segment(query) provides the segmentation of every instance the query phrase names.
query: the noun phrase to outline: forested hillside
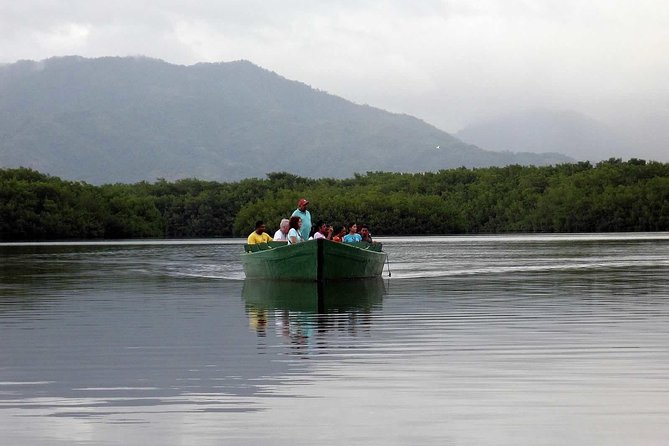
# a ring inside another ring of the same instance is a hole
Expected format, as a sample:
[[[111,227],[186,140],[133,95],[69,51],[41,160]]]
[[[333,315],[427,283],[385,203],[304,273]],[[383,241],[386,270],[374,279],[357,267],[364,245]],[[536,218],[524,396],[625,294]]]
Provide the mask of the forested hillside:
[[[312,177],[350,177],[356,172],[379,170],[400,172],[433,171],[444,168],[523,164],[541,165],[572,161],[563,155],[487,151],[463,142],[417,118],[350,102],[243,61],[180,66],[149,58],[98,58],[65,57],[36,62],[26,61],[0,67],[0,167],[27,167],[66,179],[87,181],[94,184],[188,178],[233,182],[252,177],[263,178],[266,172],[281,171]]]
[[[612,159],[595,165],[585,162],[544,167],[514,166],[470,169],[462,168],[422,174],[372,172],[347,179],[309,179],[285,173],[272,173],[265,179],[248,179],[237,182],[221,183],[194,179],[94,186],[86,183],[66,181],[25,168],[0,170],[0,233],[2,241],[29,240],[156,237],[220,237],[245,236],[252,231],[254,222],[259,219],[266,220],[270,229],[275,230],[281,218],[289,216],[301,196],[308,196],[313,217],[337,224],[355,221],[370,224],[374,235],[542,232],[664,231],[669,230],[669,164],[633,159],[627,162]]]

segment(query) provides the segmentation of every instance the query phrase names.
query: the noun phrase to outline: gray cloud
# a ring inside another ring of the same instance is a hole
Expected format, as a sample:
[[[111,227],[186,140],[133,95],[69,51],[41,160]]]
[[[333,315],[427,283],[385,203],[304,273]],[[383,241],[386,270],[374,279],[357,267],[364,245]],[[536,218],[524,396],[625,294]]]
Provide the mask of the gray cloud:
[[[641,139],[635,128],[655,133],[643,150],[668,160],[662,149],[669,140],[669,132],[655,123],[669,120],[669,57],[669,4],[663,0],[544,0],[540,1],[510,0],[353,1],[319,2],[304,0],[199,1],[193,2],[171,0],[142,2],[123,0],[113,2],[36,0],[17,2],[1,0],[0,49],[4,62],[74,54],[91,57],[110,55],[146,55],[181,64],[246,59],[284,75],[354,101],[417,116],[451,133],[474,119],[534,107],[576,110],[626,131],[631,138]]]

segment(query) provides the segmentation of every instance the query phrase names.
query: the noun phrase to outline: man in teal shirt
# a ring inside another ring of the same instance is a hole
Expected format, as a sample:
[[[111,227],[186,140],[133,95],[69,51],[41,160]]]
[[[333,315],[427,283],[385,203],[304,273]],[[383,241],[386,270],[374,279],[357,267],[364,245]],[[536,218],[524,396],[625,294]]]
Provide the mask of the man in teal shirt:
[[[307,209],[309,201],[302,197],[298,202],[298,206],[291,216],[295,216],[300,217],[302,221],[302,225],[300,231],[303,237],[303,241],[308,241],[312,225],[310,212]]]

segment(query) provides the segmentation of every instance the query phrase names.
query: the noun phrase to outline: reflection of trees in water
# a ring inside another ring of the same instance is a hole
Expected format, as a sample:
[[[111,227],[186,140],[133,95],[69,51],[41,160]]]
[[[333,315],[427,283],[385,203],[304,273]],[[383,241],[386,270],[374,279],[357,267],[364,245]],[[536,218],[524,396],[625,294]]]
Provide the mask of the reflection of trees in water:
[[[31,311],[60,304],[61,300],[70,296],[73,290],[82,286],[82,280],[92,269],[91,252],[99,248],[84,246],[11,245],[0,247],[0,315],[6,316],[15,312]]]
[[[189,273],[189,262],[182,260],[186,247],[166,245],[162,246],[148,245],[61,244],[11,245],[0,246],[0,316],[12,312],[22,312],[48,308],[57,308],[66,300],[79,295],[98,296],[127,289],[142,295],[156,293],[151,289],[166,290],[165,294],[171,294],[173,289],[185,286],[184,273]],[[197,280],[198,277],[185,276],[190,280]],[[178,274],[170,273],[172,266]]]
[[[357,336],[370,331],[372,311],[381,305],[385,287],[382,279],[374,279],[320,284],[312,283],[265,281],[246,281],[242,292],[246,305],[246,311],[249,318],[249,325],[261,337],[266,337],[270,326],[274,325],[276,335],[292,347],[293,351],[301,353],[311,350],[325,348],[330,340],[339,336]]]

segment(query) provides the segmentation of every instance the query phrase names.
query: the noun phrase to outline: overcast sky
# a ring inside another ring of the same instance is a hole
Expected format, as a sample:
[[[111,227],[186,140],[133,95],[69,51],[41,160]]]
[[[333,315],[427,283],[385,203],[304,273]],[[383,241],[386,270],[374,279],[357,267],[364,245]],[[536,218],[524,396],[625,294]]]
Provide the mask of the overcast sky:
[[[401,0],[377,1],[360,0],[328,1],[306,0],[161,0],[106,0],[0,0],[0,62],[68,55],[97,56],[145,55],[180,64],[245,59],[285,76],[356,102],[416,116],[452,133],[474,120],[506,112],[537,108],[578,111],[627,132],[658,152],[669,137],[669,0]]]

